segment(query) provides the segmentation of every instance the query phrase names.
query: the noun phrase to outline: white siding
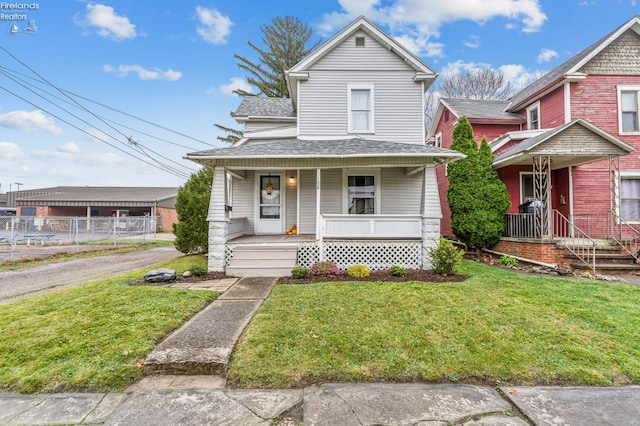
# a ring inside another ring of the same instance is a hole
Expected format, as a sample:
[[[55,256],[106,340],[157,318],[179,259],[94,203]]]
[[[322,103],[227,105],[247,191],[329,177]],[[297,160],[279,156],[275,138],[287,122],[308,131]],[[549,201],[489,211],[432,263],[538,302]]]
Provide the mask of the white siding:
[[[338,214],[342,213],[342,170],[338,169],[330,169],[328,170],[323,170],[321,176],[322,181],[321,200],[321,214]]]
[[[300,223],[298,226],[298,232],[302,234],[311,234],[315,235],[316,231],[316,170],[301,170],[300,178],[299,182],[300,186]]]
[[[285,225],[288,230],[292,225],[300,226],[296,223],[297,217],[297,186],[299,182],[299,179],[295,170],[290,170],[285,172],[285,176],[284,176],[286,188],[286,202],[285,211],[286,219]],[[294,183],[289,182],[290,177],[294,177],[295,181]]]
[[[383,168],[381,172],[381,214],[421,214],[421,199],[423,180],[423,173],[417,173],[407,176],[404,168]]]
[[[387,71],[311,71],[309,80],[300,83],[300,100],[298,110],[300,137],[313,139],[320,136],[343,137],[351,137],[356,135],[347,133],[347,112],[348,84],[374,84],[374,120],[375,134],[362,136],[380,140],[403,142],[422,144],[425,138],[422,133],[424,116],[422,111],[423,97],[421,85],[413,81],[414,71],[405,70],[393,72]]]
[[[371,70],[373,65],[378,70],[396,71],[397,70],[416,72],[397,55],[390,51],[373,39],[363,31],[359,31],[347,39],[346,39],[309,68],[311,71],[322,70],[326,71],[345,70],[354,70],[367,71]],[[365,41],[364,47],[355,47],[355,41],[356,37],[364,37]]]
[[[234,178],[232,186],[233,196],[233,206],[232,217],[246,217],[249,224],[245,231],[248,234],[254,234],[254,171],[246,171],[246,177],[244,180]]]
[[[291,121],[281,121],[283,122],[275,121],[260,121],[255,119],[253,120],[249,120],[244,123],[244,132],[250,132],[264,130],[275,129],[293,125],[292,124]]]

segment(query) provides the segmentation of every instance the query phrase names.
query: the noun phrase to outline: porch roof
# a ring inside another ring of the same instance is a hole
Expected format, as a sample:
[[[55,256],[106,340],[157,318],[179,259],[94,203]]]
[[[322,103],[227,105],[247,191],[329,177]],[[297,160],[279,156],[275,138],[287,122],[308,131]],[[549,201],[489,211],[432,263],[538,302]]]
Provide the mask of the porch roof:
[[[533,157],[540,155],[550,155],[552,159],[552,169],[556,169],[590,163],[606,159],[611,155],[625,155],[636,150],[634,148],[612,135],[583,119],[579,118],[563,125],[533,137],[524,140],[496,156],[493,163],[495,169],[513,165],[533,165]]]
[[[459,152],[431,146],[356,138],[334,140],[310,140],[292,139],[280,140],[201,151],[187,154],[185,158],[207,166],[248,167],[284,167],[301,168],[385,165],[392,166],[411,166],[435,163],[441,164],[465,157]]]

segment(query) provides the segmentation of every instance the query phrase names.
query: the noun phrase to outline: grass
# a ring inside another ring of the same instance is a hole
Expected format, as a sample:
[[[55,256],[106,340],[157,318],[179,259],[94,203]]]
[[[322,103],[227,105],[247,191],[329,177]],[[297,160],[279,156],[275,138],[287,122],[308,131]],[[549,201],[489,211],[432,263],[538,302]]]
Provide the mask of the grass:
[[[152,267],[133,273],[0,306],[0,328],[2,335],[0,342],[0,390],[27,393],[89,391],[120,392],[143,375],[139,364],[158,342],[217,297],[217,293],[206,291],[190,291],[148,286],[127,286],[127,282],[139,277]],[[170,267],[181,273],[195,265],[205,265],[206,259],[200,256],[184,256],[156,266]]]
[[[154,248],[172,246],[175,244],[171,241],[156,240],[156,242],[136,245],[132,243],[126,243],[131,245],[107,246],[106,244],[104,249],[92,250],[83,250],[76,252],[76,246],[69,246],[69,252],[55,253],[42,258],[37,257],[29,258],[21,258],[13,261],[9,260],[4,261],[0,261],[0,271],[14,270],[69,260],[95,257],[102,256],[109,254],[123,253]]]
[[[464,261],[462,272],[470,276],[465,282],[436,284],[426,283],[342,282],[305,285],[277,285],[243,335],[230,365],[229,382],[239,387],[298,387],[314,383],[334,381],[394,381],[460,382],[507,385],[530,384],[621,385],[640,382],[640,287],[589,281],[528,275]]]

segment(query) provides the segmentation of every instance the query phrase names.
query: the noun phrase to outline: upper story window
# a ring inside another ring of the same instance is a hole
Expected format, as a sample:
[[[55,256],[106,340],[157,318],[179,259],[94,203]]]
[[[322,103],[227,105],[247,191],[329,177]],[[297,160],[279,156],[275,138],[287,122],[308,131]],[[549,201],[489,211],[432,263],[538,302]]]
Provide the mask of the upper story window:
[[[442,146],[442,132],[438,132],[435,136],[435,147],[437,147],[441,148]]]
[[[619,124],[619,131],[621,134],[640,133],[639,113],[639,98],[640,86],[618,86],[618,102]]]
[[[374,90],[373,85],[349,85],[348,90],[348,129],[349,133],[374,133]]]
[[[527,113],[527,124],[528,130],[536,130],[540,129],[540,106],[539,102],[535,103],[526,109]]]

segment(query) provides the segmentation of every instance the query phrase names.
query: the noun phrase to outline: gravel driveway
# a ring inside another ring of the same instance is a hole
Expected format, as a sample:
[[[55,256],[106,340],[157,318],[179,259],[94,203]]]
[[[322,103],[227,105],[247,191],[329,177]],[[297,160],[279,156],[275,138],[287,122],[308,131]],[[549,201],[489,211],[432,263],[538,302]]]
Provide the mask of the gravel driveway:
[[[43,293],[54,290],[76,286],[143,268],[175,258],[183,254],[172,247],[156,248],[89,258],[66,261],[11,271],[0,272],[0,304]]]

